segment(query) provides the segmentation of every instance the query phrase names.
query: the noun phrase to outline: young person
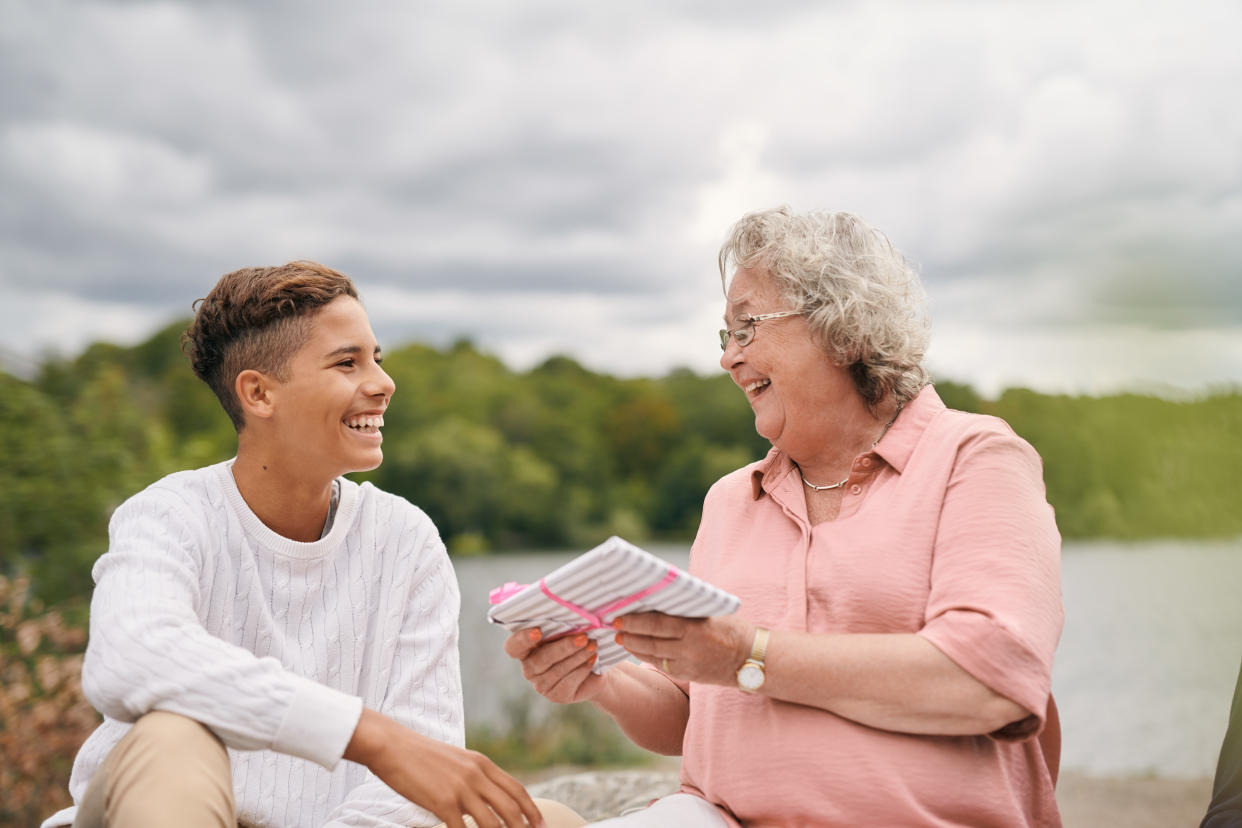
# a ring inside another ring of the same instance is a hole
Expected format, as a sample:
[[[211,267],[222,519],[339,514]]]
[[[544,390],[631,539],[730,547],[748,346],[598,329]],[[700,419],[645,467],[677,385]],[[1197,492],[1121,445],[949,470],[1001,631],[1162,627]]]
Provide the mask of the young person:
[[[50,826],[295,826],[464,825],[467,814],[481,826],[542,824],[540,812],[520,784],[480,754],[465,750],[457,642],[458,587],[443,545],[429,517],[403,499],[341,476],[381,464],[383,415],[395,389],[354,286],[346,276],[312,262],[295,262],[281,267],[244,269],[225,275],[200,305],[183,339],[195,372],[216,393],[239,434],[236,458],[209,467],[172,474],[127,500],[111,517],[109,550],[95,563],[90,636],[82,677],[84,693],[106,719],[79,750],[69,786],[76,804],[44,821]]]

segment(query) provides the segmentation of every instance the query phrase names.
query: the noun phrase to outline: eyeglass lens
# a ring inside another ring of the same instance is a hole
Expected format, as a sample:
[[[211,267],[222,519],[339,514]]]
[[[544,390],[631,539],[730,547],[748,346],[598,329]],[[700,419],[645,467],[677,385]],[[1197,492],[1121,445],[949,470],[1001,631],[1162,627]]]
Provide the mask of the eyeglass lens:
[[[753,338],[754,330],[754,322],[750,320],[745,320],[745,324],[741,327],[732,331],[724,329],[719,330],[720,343],[722,351],[727,349],[730,338],[734,339],[738,344],[742,348],[747,346]]]

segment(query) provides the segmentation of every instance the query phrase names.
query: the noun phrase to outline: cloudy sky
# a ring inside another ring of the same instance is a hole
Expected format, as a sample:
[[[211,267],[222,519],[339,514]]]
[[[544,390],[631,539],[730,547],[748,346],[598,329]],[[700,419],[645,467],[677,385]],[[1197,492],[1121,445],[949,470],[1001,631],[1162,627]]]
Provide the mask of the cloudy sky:
[[[921,270],[932,305],[934,375],[973,383],[987,394],[1016,383],[1049,391],[1191,390],[1242,384],[1242,70],[1242,4],[1228,2],[832,2],[828,0],[588,3],[488,0],[433,3],[66,2],[62,0],[0,0],[0,359],[20,373],[50,351],[72,355],[94,339],[133,343],[180,315],[224,272],[247,265],[316,258],[355,277],[385,345],[468,337],[520,369],[560,352],[612,374],[654,376],[676,366],[715,371],[722,304],[714,254],[728,226],[746,210],[783,203],[854,211],[885,231]]]

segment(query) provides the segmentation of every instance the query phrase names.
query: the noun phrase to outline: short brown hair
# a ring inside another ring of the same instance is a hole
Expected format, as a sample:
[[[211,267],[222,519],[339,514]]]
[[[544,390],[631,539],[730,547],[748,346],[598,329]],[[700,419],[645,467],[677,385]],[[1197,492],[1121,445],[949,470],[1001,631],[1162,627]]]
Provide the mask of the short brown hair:
[[[244,268],[223,276],[207,296],[194,302],[195,318],[181,338],[195,374],[214,391],[238,432],[244,427],[243,413],[233,385],[242,370],[254,369],[274,376],[285,381],[288,361],[310,336],[311,319],[317,311],[339,296],[359,297],[350,278],[312,261],[294,261],[279,267]]]

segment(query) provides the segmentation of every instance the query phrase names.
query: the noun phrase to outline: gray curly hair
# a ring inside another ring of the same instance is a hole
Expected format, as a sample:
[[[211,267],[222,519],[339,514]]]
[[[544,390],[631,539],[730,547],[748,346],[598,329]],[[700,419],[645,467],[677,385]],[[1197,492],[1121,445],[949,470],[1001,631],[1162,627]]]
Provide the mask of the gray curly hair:
[[[890,392],[900,404],[912,399],[930,380],[922,365],[929,338],[929,323],[924,292],[916,272],[883,234],[853,214],[818,211],[796,214],[786,206],[746,214],[734,225],[718,254],[722,285],[727,293],[729,267],[766,269],[791,307],[806,314],[816,340],[834,363],[847,366],[856,387],[873,412]]]

